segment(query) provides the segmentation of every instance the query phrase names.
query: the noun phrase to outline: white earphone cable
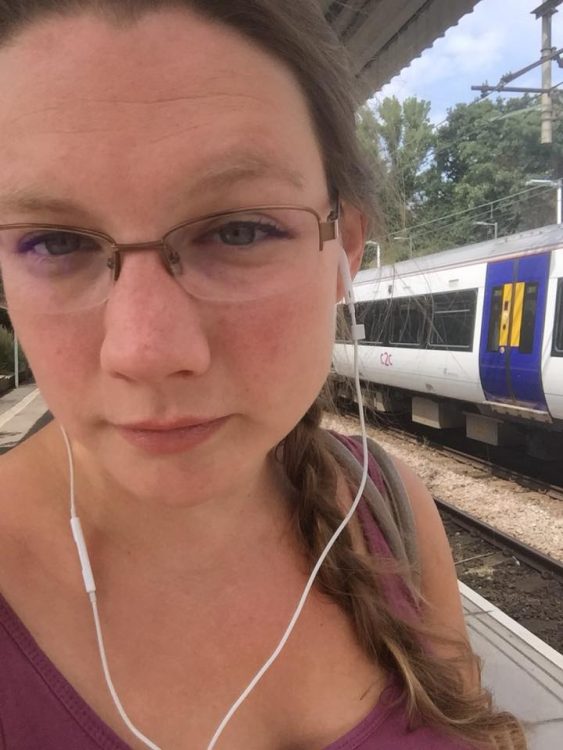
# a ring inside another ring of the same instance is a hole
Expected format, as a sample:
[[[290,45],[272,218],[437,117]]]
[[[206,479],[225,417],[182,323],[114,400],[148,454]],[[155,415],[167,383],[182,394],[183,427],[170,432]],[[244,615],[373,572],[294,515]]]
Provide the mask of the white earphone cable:
[[[86,590],[91,604],[100,658],[105,680],[112,699],[121,718],[133,735],[147,746],[151,750],[161,750],[157,745],[137,729],[126,713],[115,689],[109,668],[97,605],[96,590],[94,579],[80,522],[76,512],[74,463],[71,444],[65,429],[61,426],[62,432],[66,447],[69,463],[71,528],[78,552],[82,568],[82,573]]]
[[[160,750],[160,748],[140,731],[135,726],[129,718],[122,705],[114,686],[109,669],[103,638],[102,630],[97,605],[96,597],[95,593],[90,593],[89,596],[91,602],[97,637],[100,657],[105,679],[113,701],[122,719],[130,731],[151,750]]]
[[[352,336],[354,348],[354,377],[362,436],[363,466],[361,481],[355,498],[349,510],[318,559],[312,571],[290,622],[276,648],[223,718],[206,749],[213,750],[231,719],[258,683],[276,660],[287,642],[300,616],[321,566],[340,535],[352,517],[359,503],[366,485],[368,473],[368,449],[359,371],[359,359],[358,343],[364,336],[363,326],[356,323],[352,283],[348,261],[343,250],[339,265],[346,293],[346,301],[352,324]],[[114,703],[122,719],[130,731],[151,750],[161,750],[158,746],[137,729],[126,713],[114,687],[105,650],[101,625],[97,605],[95,584],[87,550],[79,519],[76,512],[74,462],[70,441],[63,427],[61,426],[69,460],[71,528],[81,563],[85,587],[91,603],[100,657],[106,683]]]

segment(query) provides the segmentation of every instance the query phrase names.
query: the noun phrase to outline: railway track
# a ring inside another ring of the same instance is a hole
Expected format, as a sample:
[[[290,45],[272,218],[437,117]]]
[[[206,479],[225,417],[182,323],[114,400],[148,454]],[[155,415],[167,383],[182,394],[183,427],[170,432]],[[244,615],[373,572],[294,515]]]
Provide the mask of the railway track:
[[[545,555],[451,505],[435,498],[449,539],[458,578],[508,615],[558,651],[563,653],[563,564]]]
[[[475,534],[502,551],[511,555],[517,560],[532,568],[543,575],[549,575],[563,585],[563,563],[539,551],[467,513],[445,501],[435,497],[435,501],[442,515],[450,518],[455,525]]]
[[[504,462],[499,464],[496,457],[478,455],[478,451],[487,451],[494,453],[492,449],[478,444],[472,447],[472,452],[463,449],[458,443],[468,443],[467,439],[454,438],[458,444],[453,445],[436,439],[435,431],[410,422],[403,424],[389,420],[382,425],[381,419],[377,417],[373,418],[368,413],[367,418],[372,425],[378,427],[384,426],[386,432],[418,444],[423,444],[451,457],[458,462],[482,472],[486,475],[514,482],[528,490],[536,491],[563,502],[563,471],[534,461],[528,457],[515,454],[510,461],[525,467],[524,471]],[[539,472],[548,472],[552,474],[561,474],[560,484],[546,481],[538,476]],[[439,435],[447,440],[452,438],[443,432]],[[502,455],[505,459],[511,453],[504,451]],[[356,418],[351,410],[349,417]]]

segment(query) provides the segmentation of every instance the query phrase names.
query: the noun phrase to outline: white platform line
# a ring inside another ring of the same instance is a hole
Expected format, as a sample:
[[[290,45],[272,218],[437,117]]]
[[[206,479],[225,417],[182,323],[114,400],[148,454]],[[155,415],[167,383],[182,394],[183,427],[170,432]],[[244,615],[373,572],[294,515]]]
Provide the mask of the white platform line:
[[[460,593],[483,611],[494,619],[560,669],[563,669],[563,655],[554,649],[503,612],[497,607],[463,583],[458,581]],[[468,617],[471,618],[471,613],[468,613]]]
[[[35,389],[22,400],[2,414],[0,416],[0,428],[1,428],[34,401],[39,394],[39,389]]]

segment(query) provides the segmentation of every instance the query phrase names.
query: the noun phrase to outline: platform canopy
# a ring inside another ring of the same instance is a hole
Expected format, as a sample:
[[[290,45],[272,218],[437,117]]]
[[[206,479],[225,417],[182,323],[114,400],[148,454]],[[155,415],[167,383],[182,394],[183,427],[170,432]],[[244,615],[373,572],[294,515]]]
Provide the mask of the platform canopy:
[[[429,47],[464,15],[472,10],[479,0],[319,0],[329,22],[349,50],[366,99],[372,95]]]

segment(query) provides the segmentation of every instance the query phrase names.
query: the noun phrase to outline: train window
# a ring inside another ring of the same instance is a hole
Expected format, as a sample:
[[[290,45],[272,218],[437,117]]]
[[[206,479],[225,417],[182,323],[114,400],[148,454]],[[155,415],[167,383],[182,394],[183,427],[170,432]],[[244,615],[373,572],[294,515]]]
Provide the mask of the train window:
[[[384,344],[386,337],[386,332],[388,325],[390,306],[390,301],[386,300],[380,301],[364,301],[356,303],[355,308],[357,322],[365,325],[366,336],[362,343],[364,344]],[[351,327],[351,323],[350,314],[347,305],[342,304],[338,306],[337,321],[337,330],[336,339],[337,343],[351,343],[350,331]]]
[[[390,302],[387,300],[379,300],[381,301],[365,302],[358,303],[356,307],[357,313],[357,319],[359,323],[363,323],[365,327],[366,335],[364,343],[371,344],[384,344],[386,337],[386,331],[389,317],[390,307]]]
[[[350,334],[351,326],[350,313],[346,304],[340,304],[337,306],[336,321],[336,338],[335,336],[336,343],[351,343],[351,339]]]
[[[434,348],[471,351],[473,347],[477,290],[462,290],[453,292],[432,295],[432,314],[429,347]]]
[[[424,296],[396,299],[392,302],[390,321],[389,344],[399,346],[424,346],[428,319],[428,298]]]
[[[557,293],[556,312],[553,335],[553,341],[552,354],[555,356],[563,356],[563,279],[559,279]]]
[[[522,312],[521,331],[520,335],[519,352],[523,354],[530,354],[533,350],[534,336],[538,291],[538,283],[526,283],[525,286]]]
[[[502,310],[503,294],[503,286],[493,287],[492,293],[490,309],[489,327],[488,336],[487,351],[491,352],[498,351],[500,338],[500,327]]]

